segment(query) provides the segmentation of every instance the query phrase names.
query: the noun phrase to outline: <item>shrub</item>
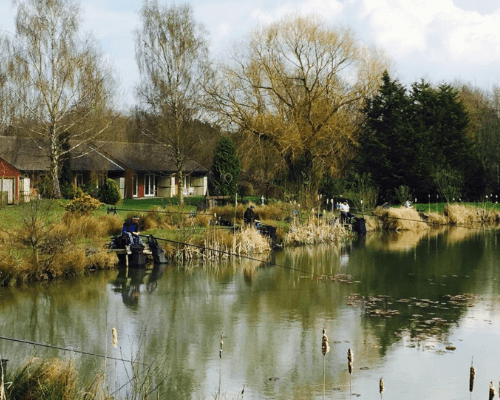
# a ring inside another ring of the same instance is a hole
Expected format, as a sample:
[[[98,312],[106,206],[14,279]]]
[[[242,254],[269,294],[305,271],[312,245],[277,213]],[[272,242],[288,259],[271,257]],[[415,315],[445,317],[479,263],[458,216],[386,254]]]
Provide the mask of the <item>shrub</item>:
[[[83,190],[75,185],[74,183],[66,182],[62,185],[61,191],[62,195],[65,199],[73,199],[82,195],[83,194]]]
[[[94,182],[88,182],[88,183],[82,186],[82,191],[88,194],[92,197],[97,198],[99,197],[99,190]]]
[[[91,212],[99,208],[102,204],[100,201],[94,198],[87,194],[83,193],[80,197],[76,198],[73,200],[68,202],[65,207],[66,211],[73,213],[80,214],[86,214]]]
[[[113,179],[107,178],[102,184],[99,188],[98,193],[98,197],[100,201],[106,204],[110,204],[114,205],[121,199],[120,190],[117,183]]]
[[[245,197],[252,196],[253,194],[254,189],[252,183],[248,182],[241,182],[238,186],[238,191],[241,197]]]
[[[282,187],[273,185],[267,189],[267,197],[269,198],[283,200],[284,196],[284,191]]]

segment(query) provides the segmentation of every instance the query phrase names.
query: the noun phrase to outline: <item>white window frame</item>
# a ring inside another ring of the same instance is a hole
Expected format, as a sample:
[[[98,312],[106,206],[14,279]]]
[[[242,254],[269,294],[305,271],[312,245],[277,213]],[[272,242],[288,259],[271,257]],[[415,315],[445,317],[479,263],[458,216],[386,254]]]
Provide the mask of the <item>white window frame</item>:
[[[150,197],[154,197],[156,188],[156,184],[155,175],[153,174],[146,174],[144,177],[144,195]]]
[[[77,173],[75,176],[75,183],[77,187],[82,187],[84,185],[84,181],[83,174]]]
[[[138,197],[138,176],[137,174],[133,174],[132,187],[133,185],[133,197]]]

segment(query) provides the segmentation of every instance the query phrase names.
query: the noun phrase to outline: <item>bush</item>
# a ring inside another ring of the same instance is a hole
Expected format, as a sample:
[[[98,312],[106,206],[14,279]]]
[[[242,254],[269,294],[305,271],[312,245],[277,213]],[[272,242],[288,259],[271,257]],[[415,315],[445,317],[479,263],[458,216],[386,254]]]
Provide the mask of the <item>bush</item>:
[[[245,197],[252,196],[253,194],[254,189],[252,183],[248,182],[241,182],[238,186],[238,190],[241,197]]]
[[[61,191],[63,198],[68,199],[73,199],[82,195],[83,194],[83,190],[75,185],[74,183],[65,182],[62,186]]]
[[[114,205],[119,202],[121,198],[120,191],[118,185],[113,179],[107,178],[99,188],[98,193],[98,199],[102,202],[106,204],[110,204]]]
[[[44,175],[37,183],[37,187],[39,195],[43,198],[51,198],[52,196],[53,188],[52,181],[49,175]]]
[[[272,199],[276,199],[283,200],[284,196],[284,191],[282,187],[273,185],[271,187],[270,185],[267,191],[267,197]]]
[[[92,182],[88,182],[88,183],[82,186],[83,193],[84,192],[88,194],[92,197],[97,198],[99,197],[99,190],[96,185],[96,184]]]
[[[65,207],[66,211],[73,213],[82,214],[86,214],[91,212],[100,207],[102,203],[98,200],[91,197],[90,195],[84,193],[79,197],[73,200],[68,202]]]

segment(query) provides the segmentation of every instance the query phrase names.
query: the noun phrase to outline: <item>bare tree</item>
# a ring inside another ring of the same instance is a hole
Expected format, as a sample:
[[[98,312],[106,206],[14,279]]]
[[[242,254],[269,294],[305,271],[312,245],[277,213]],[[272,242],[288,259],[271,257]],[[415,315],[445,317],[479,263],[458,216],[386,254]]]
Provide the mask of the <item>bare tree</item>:
[[[93,38],[82,39],[79,35],[80,11],[79,5],[72,0],[20,0],[18,4],[15,39],[10,40],[10,56],[8,68],[8,85],[15,98],[17,107],[16,112],[11,122],[16,128],[30,136],[36,144],[50,159],[50,176],[52,184],[52,196],[56,198],[61,197],[59,181],[59,166],[61,157],[84,143],[97,137],[108,127],[112,120],[112,114],[109,107],[112,97],[113,79],[110,68],[106,66],[100,52],[94,44]]]
[[[213,106],[228,124],[257,140],[264,140],[274,146],[288,166],[290,179],[299,181],[301,176],[307,174],[311,192],[315,191],[323,173],[328,172],[333,175],[341,171],[354,152],[364,99],[377,91],[386,60],[383,55],[356,42],[349,30],[329,27],[317,16],[292,16],[259,28],[252,33],[246,46],[242,46],[231,62],[219,67],[219,79],[213,79],[218,84],[207,89],[213,100]]]
[[[201,143],[200,133],[196,128],[196,119],[200,117],[201,85],[208,62],[208,49],[204,27],[194,20],[192,8],[188,5],[159,6],[156,0],[145,2],[141,12],[142,27],[136,31],[136,56],[141,76],[141,81],[137,93],[141,104],[137,113],[140,130],[145,134],[153,138],[156,142],[164,147],[166,152],[175,160],[177,178],[179,185],[179,203],[183,204],[183,166],[186,161],[193,157]]]

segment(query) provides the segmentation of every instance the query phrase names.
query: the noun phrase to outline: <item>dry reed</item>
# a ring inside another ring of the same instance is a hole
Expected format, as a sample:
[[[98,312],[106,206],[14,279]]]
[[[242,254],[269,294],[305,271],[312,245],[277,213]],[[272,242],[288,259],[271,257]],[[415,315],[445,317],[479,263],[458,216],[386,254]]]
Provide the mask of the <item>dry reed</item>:
[[[489,400],[493,400],[495,396],[496,393],[495,388],[492,382],[493,381],[490,381],[489,390]]]
[[[109,395],[106,394],[102,387],[102,380],[98,377],[89,385],[84,386],[80,381],[72,361],[67,361],[56,359],[50,359],[44,360],[39,358],[33,357],[20,369],[11,374],[12,385],[6,391],[6,397],[10,399],[35,399],[58,400],[67,400],[86,399],[101,400],[110,399]]]
[[[415,230],[413,231],[422,230],[429,230],[429,226],[420,216],[419,212],[412,208],[407,208],[403,207],[386,209],[378,206],[372,213],[380,218],[383,230]]]
[[[294,246],[308,244],[330,243],[339,241],[351,234],[341,224],[337,223],[331,224],[321,219],[312,218],[303,225],[297,225],[293,224],[290,229],[286,234],[283,240],[283,244]]]
[[[382,400],[382,398],[385,388],[383,379],[381,376],[379,383],[379,392]]]

